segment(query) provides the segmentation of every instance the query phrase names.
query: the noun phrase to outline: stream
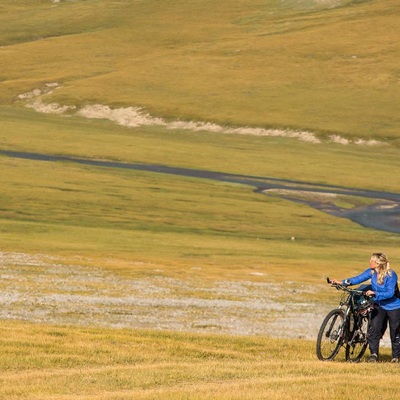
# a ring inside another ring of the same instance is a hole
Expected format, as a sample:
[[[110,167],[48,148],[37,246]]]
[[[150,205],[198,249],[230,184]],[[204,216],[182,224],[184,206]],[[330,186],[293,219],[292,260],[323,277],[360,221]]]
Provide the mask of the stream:
[[[267,195],[273,195],[293,201],[302,203],[331,215],[348,219],[365,227],[395,233],[400,233],[400,194],[396,193],[350,188],[345,187],[269,177],[242,175],[196,169],[184,168],[153,164],[133,163],[128,163],[116,161],[96,160],[67,156],[49,155],[37,153],[0,150],[0,156],[46,162],[65,162],[107,168],[117,168],[167,174],[241,184],[254,187],[255,191]],[[348,196],[368,200],[368,205],[361,205],[345,208],[335,205],[334,196]],[[331,196],[333,201],[320,200],[325,196]]]

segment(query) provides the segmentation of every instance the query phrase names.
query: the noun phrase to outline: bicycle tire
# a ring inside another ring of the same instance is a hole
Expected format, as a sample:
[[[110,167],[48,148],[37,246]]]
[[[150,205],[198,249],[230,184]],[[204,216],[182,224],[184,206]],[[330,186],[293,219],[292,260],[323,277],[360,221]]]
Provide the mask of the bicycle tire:
[[[317,356],[319,360],[326,361],[333,360],[338,353],[344,341],[344,332],[346,327],[344,325],[344,314],[342,310],[338,309],[334,309],[329,312],[322,323],[317,337],[316,350]]]
[[[349,339],[346,345],[345,356],[346,360],[352,362],[359,362],[362,358],[367,348],[368,344],[368,331],[370,323],[370,316],[359,316],[359,321],[354,327],[352,332],[350,332]]]

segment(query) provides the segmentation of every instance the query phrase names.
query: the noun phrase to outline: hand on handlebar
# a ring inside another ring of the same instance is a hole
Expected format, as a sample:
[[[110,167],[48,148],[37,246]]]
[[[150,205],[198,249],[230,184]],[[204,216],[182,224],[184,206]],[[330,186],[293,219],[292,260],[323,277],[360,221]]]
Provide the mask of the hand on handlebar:
[[[340,285],[344,284],[342,282],[342,280],[332,279],[331,278],[329,283],[331,283],[333,285]]]
[[[375,292],[371,290],[369,290],[365,293],[367,297],[373,297],[375,296]]]

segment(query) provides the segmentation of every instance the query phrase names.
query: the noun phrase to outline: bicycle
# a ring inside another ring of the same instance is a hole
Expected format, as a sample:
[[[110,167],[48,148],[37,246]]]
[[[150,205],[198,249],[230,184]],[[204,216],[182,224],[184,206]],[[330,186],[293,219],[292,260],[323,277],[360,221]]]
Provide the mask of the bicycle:
[[[327,282],[337,289],[343,291],[338,308],[331,310],[326,316],[322,323],[317,337],[316,350],[318,359],[325,361],[332,360],[337,356],[342,346],[345,347],[345,357],[346,361],[355,362],[359,362],[362,358],[366,350],[368,343],[368,330],[370,326],[371,316],[371,312],[373,308],[373,302],[371,297],[366,296],[366,285],[357,289],[352,289],[340,284],[333,284],[327,277]],[[364,290],[359,289],[364,288]]]

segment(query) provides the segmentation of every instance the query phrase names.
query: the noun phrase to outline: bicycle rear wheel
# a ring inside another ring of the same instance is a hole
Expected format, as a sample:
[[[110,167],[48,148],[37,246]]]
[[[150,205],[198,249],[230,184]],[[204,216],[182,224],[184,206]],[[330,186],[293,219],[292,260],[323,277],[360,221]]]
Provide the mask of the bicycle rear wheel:
[[[338,309],[334,309],[328,313],[321,325],[317,338],[316,351],[318,359],[325,361],[329,360],[333,360],[338,353],[343,343],[344,339],[344,335],[343,335],[345,327],[344,322],[345,324],[343,311]]]
[[[347,342],[345,356],[347,361],[355,362],[359,362],[363,356],[365,352],[368,345],[368,332],[370,320],[370,316],[363,316],[359,315],[358,318],[358,323],[354,325],[354,328],[349,337],[352,338]]]

